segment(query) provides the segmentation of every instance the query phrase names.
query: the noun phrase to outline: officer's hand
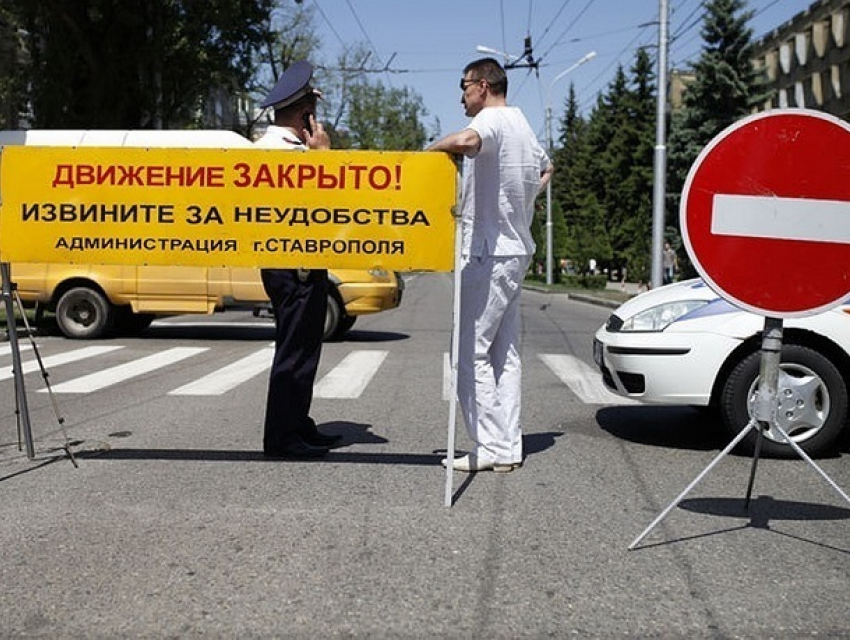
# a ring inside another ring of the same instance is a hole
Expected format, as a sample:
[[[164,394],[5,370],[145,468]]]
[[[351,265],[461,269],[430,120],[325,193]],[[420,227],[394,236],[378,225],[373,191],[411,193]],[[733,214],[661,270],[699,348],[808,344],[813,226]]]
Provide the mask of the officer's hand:
[[[313,114],[309,114],[309,118],[311,131],[305,128],[304,133],[307,147],[311,149],[330,149],[330,139],[322,124],[318,122]]]

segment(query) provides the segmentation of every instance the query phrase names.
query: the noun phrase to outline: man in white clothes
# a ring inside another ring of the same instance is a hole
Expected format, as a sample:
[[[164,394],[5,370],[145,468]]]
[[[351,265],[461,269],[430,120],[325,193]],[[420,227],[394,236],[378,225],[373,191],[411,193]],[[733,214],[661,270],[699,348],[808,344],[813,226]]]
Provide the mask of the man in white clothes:
[[[536,196],[551,178],[553,166],[521,111],[507,105],[507,75],[496,59],[484,58],[466,65],[460,84],[465,114],[473,118],[467,128],[436,141],[427,149],[463,155],[461,304],[459,338],[458,397],[470,438],[476,443],[470,453],[453,461],[453,469],[470,472],[486,470],[511,471],[522,465],[520,326],[520,298],[521,286],[535,249],[530,230]]]

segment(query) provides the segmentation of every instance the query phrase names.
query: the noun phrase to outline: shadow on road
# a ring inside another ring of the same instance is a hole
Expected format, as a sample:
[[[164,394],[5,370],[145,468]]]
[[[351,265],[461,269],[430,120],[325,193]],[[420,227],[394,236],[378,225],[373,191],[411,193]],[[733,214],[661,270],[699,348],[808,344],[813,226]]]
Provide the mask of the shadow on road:
[[[721,449],[728,443],[728,437],[723,430],[720,419],[707,409],[700,409],[684,406],[660,406],[642,405],[640,406],[617,406],[601,408],[596,415],[597,423],[602,429],[616,437],[635,443],[661,447],[702,451]]]
[[[748,513],[745,498],[707,498],[685,499],[679,505],[682,509],[707,515],[727,517],[751,517],[751,526],[767,529],[769,520],[801,521],[824,520],[841,520],[850,519],[850,508],[824,504],[776,499],[767,495],[762,495],[751,500]]]

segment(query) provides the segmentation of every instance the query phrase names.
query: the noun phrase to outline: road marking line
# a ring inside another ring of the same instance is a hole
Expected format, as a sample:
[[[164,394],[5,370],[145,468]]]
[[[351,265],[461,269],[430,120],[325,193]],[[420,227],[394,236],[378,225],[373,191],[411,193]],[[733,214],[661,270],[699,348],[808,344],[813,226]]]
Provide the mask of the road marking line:
[[[175,363],[208,350],[209,348],[177,347],[91,374],[57,385],[52,390],[58,393],[85,393],[98,390],[150,372]]]
[[[819,200],[766,196],[715,194],[713,202],[711,230],[713,234],[745,237],[837,243],[850,243],[850,202],[829,200]]]
[[[559,354],[537,354],[543,363],[586,404],[614,405],[639,404],[637,401],[619,396],[608,390],[602,381],[599,371],[574,356]]]
[[[125,348],[121,346],[90,346],[59,354],[42,358],[42,362],[48,373],[50,368],[94,357],[116,350]],[[22,363],[22,369],[25,374],[39,370],[38,360],[32,360]],[[13,377],[13,372],[11,370],[0,372],[0,381]]]
[[[193,396],[210,396],[223,394],[269,369],[274,353],[274,344],[245,357],[192,382],[171,391],[168,395]]]
[[[10,344],[5,344],[7,345],[0,346],[0,356],[11,355],[12,348]],[[19,351],[23,351],[28,350],[32,348],[30,344],[19,344]]]
[[[324,376],[314,387],[314,397],[321,398],[358,398],[379,368],[388,354],[388,351],[354,351],[350,353],[335,367]]]

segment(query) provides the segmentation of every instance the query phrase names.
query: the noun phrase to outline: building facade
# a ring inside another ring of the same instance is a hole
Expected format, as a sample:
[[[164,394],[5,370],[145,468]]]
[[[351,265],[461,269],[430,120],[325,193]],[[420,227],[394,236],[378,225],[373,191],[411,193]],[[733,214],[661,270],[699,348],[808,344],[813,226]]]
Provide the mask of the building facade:
[[[807,108],[823,111],[850,121],[850,0],[817,0],[806,10],[762,37],[754,43],[753,63],[757,69],[763,72],[770,96],[759,110],[775,108]]]

